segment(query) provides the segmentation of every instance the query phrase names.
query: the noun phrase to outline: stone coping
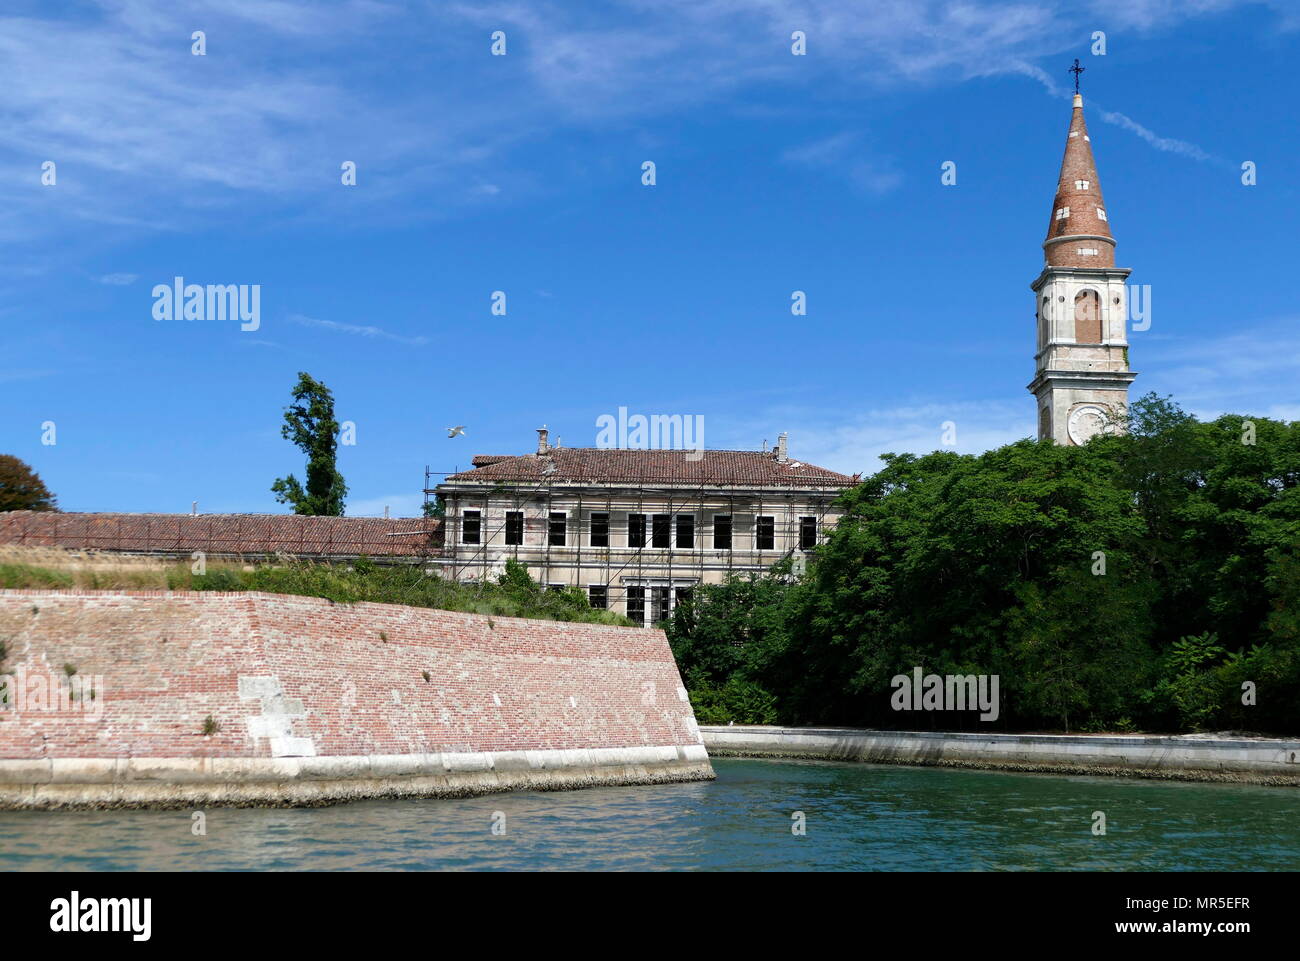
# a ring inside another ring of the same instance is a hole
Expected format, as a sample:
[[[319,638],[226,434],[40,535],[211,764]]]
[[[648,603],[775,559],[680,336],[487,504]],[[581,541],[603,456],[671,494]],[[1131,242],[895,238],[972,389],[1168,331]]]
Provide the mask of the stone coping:
[[[712,756],[788,757],[890,764],[974,768],[1064,774],[1107,775],[1163,779],[1228,782],[1300,787],[1300,740],[1260,738],[1207,738],[1203,736],[1003,734],[886,731],[843,728],[791,728],[767,726],[700,726],[702,738]]]
[[[829,727],[786,727],[766,725],[700,725],[700,731],[713,733],[734,732],[770,733],[793,737],[808,735],[927,738],[937,740],[966,741],[994,741],[1054,744],[1065,742],[1077,742],[1081,744],[1150,745],[1177,747],[1208,745],[1239,748],[1264,746],[1300,751],[1300,739],[1273,738],[1262,736],[1219,737],[1215,735],[1085,734],[1007,733],[910,731]]]
[[[462,797],[512,790],[552,790],[601,785],[643,784],[713,779],[714,775],[703,745],[670,745],[627,748],[273,758],[92,758],[0,760],[0,808],[117,807],[172,807],[202,805],[270,806],[323,803],[377,797]]]

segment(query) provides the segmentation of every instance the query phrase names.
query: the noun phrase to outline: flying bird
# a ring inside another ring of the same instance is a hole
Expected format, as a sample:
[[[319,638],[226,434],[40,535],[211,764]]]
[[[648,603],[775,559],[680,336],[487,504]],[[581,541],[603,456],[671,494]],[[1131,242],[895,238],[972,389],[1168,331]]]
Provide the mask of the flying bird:
[[[457,426],[444,428],[448,431],[448,438],[453,438],[458,435],[465,435],[465,425],[459,425]]]

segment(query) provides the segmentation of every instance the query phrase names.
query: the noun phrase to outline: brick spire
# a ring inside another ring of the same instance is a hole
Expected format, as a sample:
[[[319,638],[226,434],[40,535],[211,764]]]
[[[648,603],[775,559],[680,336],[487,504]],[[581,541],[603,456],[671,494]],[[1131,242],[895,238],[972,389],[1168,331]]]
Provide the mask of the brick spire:
[[[1074,93],[1071,122],[1044,248],[1047,265],[1067,267],[1113,267],[1115,242],[1111,233],[1083,112],[1082,96]]]

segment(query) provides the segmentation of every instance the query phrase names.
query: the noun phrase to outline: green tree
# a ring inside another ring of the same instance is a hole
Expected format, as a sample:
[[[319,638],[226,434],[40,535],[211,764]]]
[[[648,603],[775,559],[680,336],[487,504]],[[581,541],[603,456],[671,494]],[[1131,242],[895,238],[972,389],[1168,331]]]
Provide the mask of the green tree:
[[[722,584],[698,586],[676,605],[672,617],[663,625],[681,672],[700,680],[723,682],[737,673],[750,674],[761,672],[774,647],[779,646],[784,624],[783,602],[789,587],[789,561],[764,574],[730,575]]]
[[[298,382],[293,391],[293,404],[285,409],[282,437],[292,441],[307,457],[305,489],[293,474],[275,481],[271,488],[280,503],[289,503],[298,515],[343,516],[347,487],[336,465],[337,444],[340,427],[334,416],[334,398],[328,387],[301,371]]]
[[[1074,567],[1057,571],[1044,582],[1025,582],[1017,590],[1017,603],[1006,617],[1009,657],[1001,669],[1009,709],[1016,717],[1045,719],[1066,730],[1113,730],[1137,710],[1139,696],[1153,678],[1155,657],[1149,643],[1151,628],[1149,591],[1145,582],[1111,564],[1104,576]]]
[[[57,511],[56,499],[33,469],[14,455],[0,455],[0,511],[26,510],[43,511]]]
[[[778,695],[782,717],[800,722],[893,725],[918,723],[916,717],[901,717],[890,707],[891,679],[916,667],[939,674],[999,674],[1009,723],[1060,723],[1067,705],[1072,713],[1116,701],[1107,692],[1114,680],[1088,664],[1090,605],[1105,578],[1092,574],[1097,552],[1104,552],[1109,578],[1129,569],[1143,529],[1130,495],[1116,483],[1117,469],[1103,449],[1021,441],[974,457],[940,451],[926,456],[885,455],[885,468],[839,500],[844,514],[788,603],[787,647],[764,680]],[[1121,652],[1145,644],[1143,598],[1125,596],[1124,613],[1098,637]],[[1031,681],[1049,668],[1057,676],[1033,695]],[[1061,704],[1042,696],[1055,683],[1064,684]],[[1050,625],[1041,620],[1049,610],[1056,618]],[[967,719],[946,719],[949,726]]]
[[[882,456],[883,468],[837,500],[843,515],[796,584],[778,573],[698,589],[693,602],[679,607],[667,631],[700,718],[751,721],[774,714],[783,723],[987,728],[970,717],[900,714],[891,709],[892,678],[920,667],[926,674],[998,674],[1001,697],[999,724],[1011,728],[1191,730],[1224,725],[1285,734],[1300,734],[1300,423],[1229,415],[1202,423],[1168,399],[1148,394],[1127,408],[1127,432],[1073,447],[1024,440],[973,457],[944,452]]]
[[[1216,670],[1226,653],[1215,634],[1208,633],[1181,638],[1173,643],[1164,656],[1164,675],[1156,686],[1156,696],[1172,702],[1184,729],[1201,730],[1212,725],[1226,707],[1223,672]]]

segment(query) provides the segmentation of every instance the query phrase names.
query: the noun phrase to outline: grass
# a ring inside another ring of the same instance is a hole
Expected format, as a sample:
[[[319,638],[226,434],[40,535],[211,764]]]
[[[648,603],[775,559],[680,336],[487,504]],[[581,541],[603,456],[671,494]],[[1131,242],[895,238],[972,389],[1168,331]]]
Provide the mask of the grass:
[[[481,614],[627,626],[632,622],[613,612],[591,608],[584,593],[577,589],[550,591],[533,581],[524,568],[509,561],[506,574],[495,583],[461,583],[426,574],[419,565],[379,566],[363,557],[350,565],[299,561],[286,557],[275,563],[255,565],[208,561],[203,575],[194,573],[189,562],[12,545],[0,547],[0,589],[64,589],[208,591],[255,591],[326,598],[339,603],[376,602]]]

